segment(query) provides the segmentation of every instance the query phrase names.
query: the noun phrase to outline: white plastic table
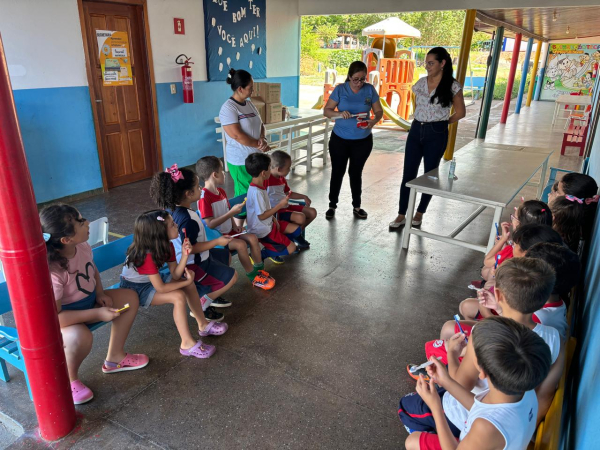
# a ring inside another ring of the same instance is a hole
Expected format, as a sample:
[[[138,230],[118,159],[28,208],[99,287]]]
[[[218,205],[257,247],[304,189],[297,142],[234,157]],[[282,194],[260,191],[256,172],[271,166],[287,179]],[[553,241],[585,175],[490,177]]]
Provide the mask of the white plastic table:
[[[409,245],[410,235],[413,234],[487,253],[494,244],[496,233],[495,223],[499,223],[503,210],[526,185],[538,186],[537,197],[541,198],[549,160],[553,150],[544,148],[493,144],[475,140],[455,154],[456,164],[455,179],[448,179],[450,161],[443,163],[439,168],[428,172],[406,184],[411,189],[402,240],[402,247],[407,249]],[[480,206],[469,217],[447,235],[434,234],[412,227],[416,196],[417,192],[473,204]],[[457,235],[488,207],[495,208],[487,247],[455,238]],[[541,168],[540,183],[530,181]]]
[[[562,120],[567,120],[569,116],[565,117],[559,117],[560,114],[566,111],[571,112],[575,110],[575,108],[569,108],[565,109],[565,106],[586,106],[591,105],[591,97],[586,95],[577,95],[575,96],[567,94],[563,94],[558,97],[555,101],[555,107],[553,116],[552,127],[553,128],[555,124],[557,119]]]

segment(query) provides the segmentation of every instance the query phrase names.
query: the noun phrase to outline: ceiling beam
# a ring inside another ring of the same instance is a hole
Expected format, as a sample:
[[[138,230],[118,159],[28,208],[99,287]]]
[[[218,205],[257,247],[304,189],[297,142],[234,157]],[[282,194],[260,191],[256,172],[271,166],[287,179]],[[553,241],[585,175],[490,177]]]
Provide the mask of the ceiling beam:
[[[479,21],[483,23],[497,27],[501,26],[515,33],[519,33],[528,38],[532,38],[543,42],[547,42],[550,40],[547,38],[531,32],[530,31],[507,22],[499,20],[488,15],[478,10],[476,16]]]

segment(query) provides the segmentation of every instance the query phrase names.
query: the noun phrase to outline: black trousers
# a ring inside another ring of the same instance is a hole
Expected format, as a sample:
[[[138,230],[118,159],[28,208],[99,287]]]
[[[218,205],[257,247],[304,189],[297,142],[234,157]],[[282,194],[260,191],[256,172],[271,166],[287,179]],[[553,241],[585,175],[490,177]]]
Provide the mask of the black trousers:
[[[332,131],[329,142],[329,151],[331,158],[332,169],[331,173],[329,197],[329,208],[336,208],[344,176],[349,162],[349,167],[348,171],[352,196],[352,206],[358,209],[361,205],[362,181],[362,172],[365,164],[373,148],[373,139],[372,134],[365,138],[356,140],[342,139]]]
[[[406,144],[405,151],[403,173],[403,177],[400,190],[399,211],[399,215],[405,215],[408,207],[410,191],[406,184],[417,177],[419,167],[422,159],[424,162],[424,171],[428,172],[438,167],[445,152],[448,140],[448,121],[432,122],[425,123],[413,120]],[[416,212],[425,213],[431,199],[431,195],[423,194]]]

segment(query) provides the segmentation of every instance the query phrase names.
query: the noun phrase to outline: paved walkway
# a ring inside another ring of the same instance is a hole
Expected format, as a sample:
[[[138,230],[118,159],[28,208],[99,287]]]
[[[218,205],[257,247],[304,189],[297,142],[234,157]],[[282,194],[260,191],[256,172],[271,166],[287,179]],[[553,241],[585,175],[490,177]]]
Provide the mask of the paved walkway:
[[[148,353],[152,362],[142,371],[105,375],[100,370],[108,343],[109,327],[96,331],[94,349],[81,368],[81,378],[96,393],[93,401],[77,408],[80,415],[78,428],[68,437],[50,447],[36,436],[34,408],[28,397],[22,374],[9,368],[13,381],[0,384],[0,410],[22,425],[27,432],[9,448],[190,448],[400,449],[407,434],[397,419],[398,398],[414,389],[414,383],[405,373],[406,364],[424,360],[423,342],[436,338],[443,323],[457,313],[458,303],[470,294],[466,286],[477,276],[482,254],[414,236],[408,253],[401,250],[401,234],[388,231],[387,223],[395,217],[402,171],[402,154],[376,149],[364,168],[363,206],[370,214],[365,222],[352,218],[349,185],[345,181],[336,218],[328,223],[325,218],[330,167],[317,164],[309,174],[301,167],[289,180],[294,191],[308,193],[320,215],[306,233],[312,249],[287,259],[283,266],[267,266],[278,283],[270,293],[254,289],[243,276],[226,296],[235,304],[225,312],[230,329],[226,335],[205,340],[218,346],[216,355],[207,361],[182,358],[178,351],[178,337],[168,305],[139,313],[127,343],[127,351]],[[148,196],[148,181],[142,181],[75,204],[86,218],[109,217],[112,232],[131,234],[135,215],[154,207]],[[496,142],[558,145],[560,134],[549,134],[548,126],[553,104],[536,103],[534,108],[525,109],[520,120],[511,115],[508,125],[491,129],[488,140]],[[453,228],[476,207],[434,198],[422,227],[437,232]],[[486,211],[464,230],[473,242],[486,243],[492,212]],[[579,157],[553,155],[552,164],[574,169],[580,161]],[[117,279],[118,269],[103,277],[107,283]],[[523,195],[533,197],[536,190],[527,187]],[[228,181],[226,188],[231,195],[232,187]]]

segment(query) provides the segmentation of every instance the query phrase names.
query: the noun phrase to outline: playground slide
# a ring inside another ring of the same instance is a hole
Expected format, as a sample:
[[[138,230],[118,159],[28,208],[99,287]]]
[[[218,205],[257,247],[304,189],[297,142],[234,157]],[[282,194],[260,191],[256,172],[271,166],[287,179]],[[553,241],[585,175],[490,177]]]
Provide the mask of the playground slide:
[[[387,103],[385,99],[381,98],[380,97],[380,101],[385,115],[393,122],[400,127],[408,131],[410,131],[411,123],[405,120],[396,114],[390,107]]]
[[[323,108],[324,107],[323,100],[323,95],[321,95],[317,101],[317,102],[312,108],[312,109],[316,109],[318,110]]]

